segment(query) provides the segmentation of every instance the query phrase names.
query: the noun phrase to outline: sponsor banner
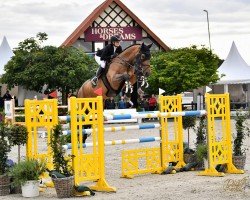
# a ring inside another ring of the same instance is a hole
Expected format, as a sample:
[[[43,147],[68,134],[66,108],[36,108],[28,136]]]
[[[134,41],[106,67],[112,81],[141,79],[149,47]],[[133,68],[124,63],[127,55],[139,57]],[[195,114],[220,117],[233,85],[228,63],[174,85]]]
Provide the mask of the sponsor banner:
[[[105,41],[110,40],[110,38],[114,35],[120,35],[123,41],[127,41],[140,40],[142,39],[142,32],[141,28],[137,27],[89,27],[85,32],[85,40],[86,42],[99,41]]]

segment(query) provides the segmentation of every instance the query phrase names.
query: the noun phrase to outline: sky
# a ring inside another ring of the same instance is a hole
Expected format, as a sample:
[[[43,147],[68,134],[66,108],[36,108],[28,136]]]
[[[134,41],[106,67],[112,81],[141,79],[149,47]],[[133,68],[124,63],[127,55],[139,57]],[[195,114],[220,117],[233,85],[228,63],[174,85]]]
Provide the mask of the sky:
[[[208,30],[207,15],[204,9],[208,11],[212,51],[222,59],[226,59],[233,41],[234,41],[243,59],[250,65],[250,0],[159,0],[155,1],[151,0],[120,0],[146,24],[165,44],[172,48],[188,47],[192,45],[204,45],[209,48]],[[18,43],[29,37],[33,37],[39,32],[45,32],[50,36],[46,44],[51,45],[60,46],[66,39],[87,16],[99,5],[104,1],[102,0],[0,0],[0,42],[5,35],[11,47],[12,48],[17,47]]]

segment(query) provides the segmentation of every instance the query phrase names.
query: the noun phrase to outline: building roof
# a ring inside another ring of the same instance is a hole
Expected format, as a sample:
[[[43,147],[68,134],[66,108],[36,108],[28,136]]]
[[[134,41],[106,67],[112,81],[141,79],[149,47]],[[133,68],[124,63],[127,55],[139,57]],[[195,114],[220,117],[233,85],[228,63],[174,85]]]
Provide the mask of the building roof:
[[[241,56],[234,42],[233,42],[229,53],[226,59],[218,69],[219,75],[223,74],[226,75],[222,77],[216,84],[235,84],[250,83],[250,68],[248,65]]]
[[[143,29],[163,48],[166,52],[167,51],[171,49],[158,37],[137,17],[134,13],[119,0],[106,0],[100,5],[83,21],[74,31],[62,44],[61,46],[71,46],[81,35],[87,28],[91,26],[94,21],[112,2],[114,2],[119,6]]]

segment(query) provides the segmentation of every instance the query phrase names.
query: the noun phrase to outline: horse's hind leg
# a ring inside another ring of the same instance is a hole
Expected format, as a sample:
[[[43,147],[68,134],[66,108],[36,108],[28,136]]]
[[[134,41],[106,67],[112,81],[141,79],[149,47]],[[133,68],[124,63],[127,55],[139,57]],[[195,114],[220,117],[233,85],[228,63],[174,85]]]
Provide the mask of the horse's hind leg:
[[[84,145],[88,136],[88,134],[83,134],[83,138],[82,142]]]
[[[84,144],[85,143],[87,138],[89,138],[87,137],[91,135],[87,133],[84,133],[82,139],[82,143]],[[90,129],[91,127],[91,125],[83,125],[83,129]]]

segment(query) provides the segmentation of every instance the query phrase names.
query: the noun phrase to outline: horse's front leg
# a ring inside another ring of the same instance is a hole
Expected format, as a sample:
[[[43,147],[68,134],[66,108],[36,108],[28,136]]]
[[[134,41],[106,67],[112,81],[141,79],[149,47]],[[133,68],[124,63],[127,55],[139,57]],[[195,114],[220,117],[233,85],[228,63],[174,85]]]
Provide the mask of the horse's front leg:
[[[112,78],[112,82],[119,82],[119,83],[123,81],[129,81],[130,77],[130,75],[126,73],[121,73],[123,74],[115,74]]]
[[[125,81],[125,93],[129,93],[128,92],[132,93],[133,91],[133,87],[131,83],[130,82],[130,77],[131,77],[128,73],[124,73],[122,74],[116,74],[113,78],[113,80],[117,81],[121,83],[123,81]]]

